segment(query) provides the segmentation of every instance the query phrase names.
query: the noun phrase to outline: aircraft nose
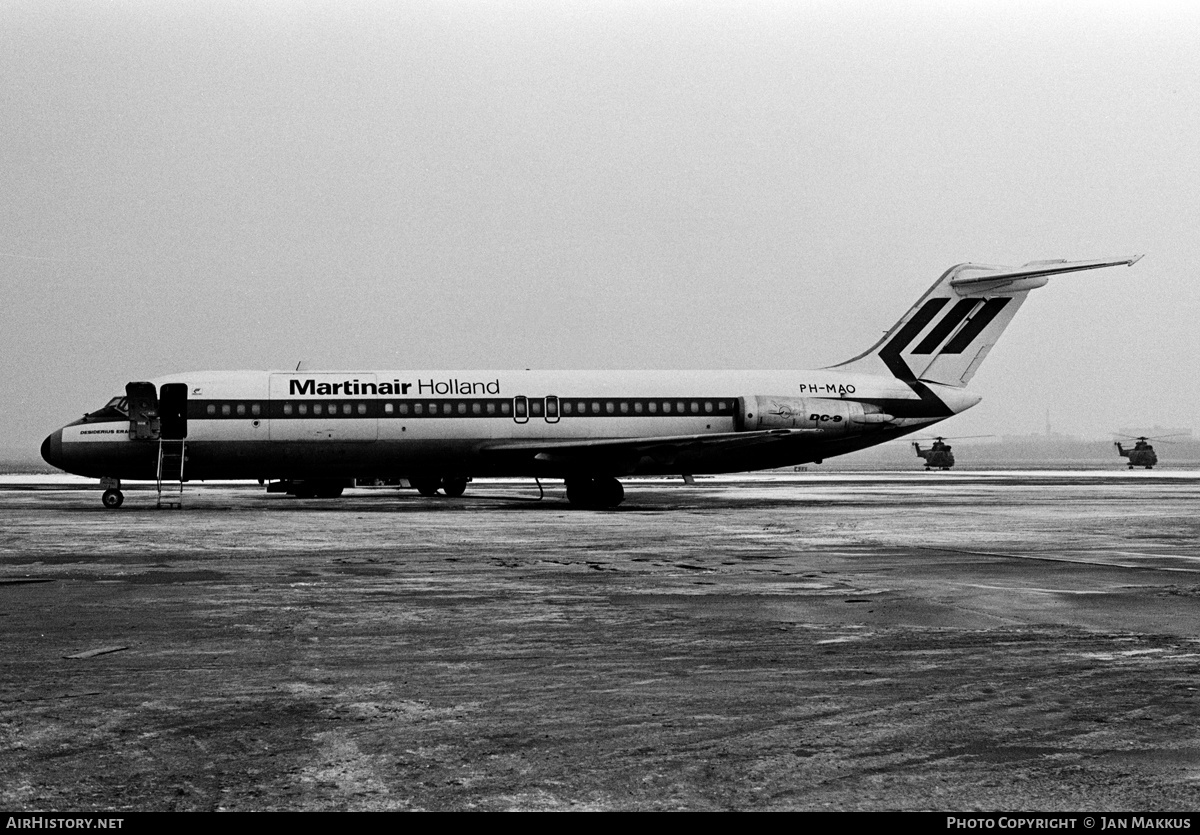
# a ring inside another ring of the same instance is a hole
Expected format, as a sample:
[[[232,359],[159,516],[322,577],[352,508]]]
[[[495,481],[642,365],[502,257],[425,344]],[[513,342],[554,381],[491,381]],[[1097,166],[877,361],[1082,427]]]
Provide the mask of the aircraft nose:
[[[60,429],[45,438],[41,446],[41,456],[47,463],[59,469],[62,469],[62,430]]]

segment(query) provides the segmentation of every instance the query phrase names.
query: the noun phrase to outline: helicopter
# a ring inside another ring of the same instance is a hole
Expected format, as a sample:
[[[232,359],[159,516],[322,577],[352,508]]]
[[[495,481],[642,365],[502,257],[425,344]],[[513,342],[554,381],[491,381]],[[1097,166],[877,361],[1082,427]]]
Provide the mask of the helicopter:
[[[1170,435],[1156,438],[1141,436],[1132,437],[1121,439],[1135,441],[1134,447],[1126,448],[1122,445],[1121,440],[1116,441],[1115,445],[1120,456],[1128,459],[1128,468],[1141,467],[1150,469],[1159,462],[1153,446],[1147,442],[1153,440],[1162,442],[1165,438],[1174,436]]]
[[[975,438],[992,436],[961,436],[957,438],[947,438],[943,436],[932,437],[932,444],[928,449],[922,450],[919,442],[914,441],[913,446],[917,456],[925,460],[925,469],[930,470],[936,468],[943,470],[949,470],[955,463],[951,445],[945,443],[946,440]]]

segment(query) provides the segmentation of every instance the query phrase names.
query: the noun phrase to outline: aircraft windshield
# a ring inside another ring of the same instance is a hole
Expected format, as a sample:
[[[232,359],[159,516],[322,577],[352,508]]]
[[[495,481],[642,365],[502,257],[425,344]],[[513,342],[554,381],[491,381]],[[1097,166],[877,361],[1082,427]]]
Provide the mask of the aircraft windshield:
[[[85,415],[86,418],[128,418],[128,408],[127,399],[124,395],[111,398],[102,408]]]

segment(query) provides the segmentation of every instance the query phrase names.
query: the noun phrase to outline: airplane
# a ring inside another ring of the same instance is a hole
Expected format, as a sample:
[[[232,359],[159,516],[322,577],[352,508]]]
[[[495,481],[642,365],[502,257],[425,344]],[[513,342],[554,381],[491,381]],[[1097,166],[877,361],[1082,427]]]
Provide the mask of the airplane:
[[[460,496],[475,477],[562,478],[570,505],[595,509],[615,508],[625,498],[621,477],[648,475],[697,475],[770,469],[815,462],[896,439],[964,411],[982,400],[966,386],[1029,293],[1055,275],[1135,263],[1141,255],[1119,259],[1034,261],[1017,268],[966,263],[951,267],[871,348],[839,364],[813,370],[765,371],[201,371],[127,383],[124,394],[50,434],[41,445],[41,456],[57,469],[102,480],[104,507],[122,506],[121,479],[157,481],[161,503],[164,483],[212,479],[257,479],[273,491],[301,497],[336,497],[357,479],[406,480],[423,495]]]

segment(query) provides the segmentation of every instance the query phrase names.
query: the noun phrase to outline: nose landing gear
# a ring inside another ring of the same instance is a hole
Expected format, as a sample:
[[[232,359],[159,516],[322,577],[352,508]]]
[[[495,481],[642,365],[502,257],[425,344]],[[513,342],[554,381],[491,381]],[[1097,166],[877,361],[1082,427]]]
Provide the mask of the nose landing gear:
[[[106,477],[100,479],[100,487],[105,488],[102,497],[102,503],[105,508],[112,509],[117,509],[123,504],[124,496],[120,488],[121,486],[120,480],[116,478]]]

